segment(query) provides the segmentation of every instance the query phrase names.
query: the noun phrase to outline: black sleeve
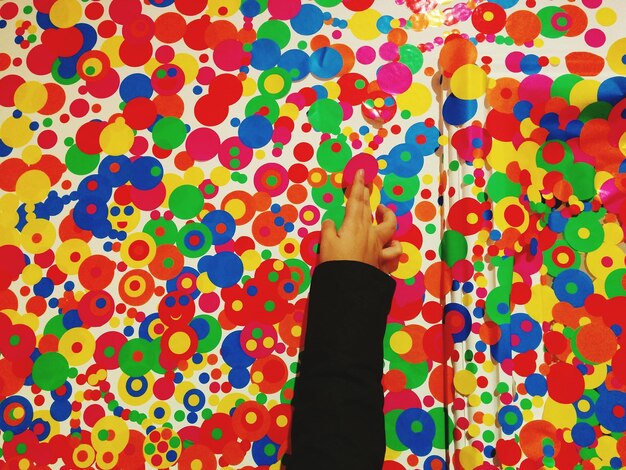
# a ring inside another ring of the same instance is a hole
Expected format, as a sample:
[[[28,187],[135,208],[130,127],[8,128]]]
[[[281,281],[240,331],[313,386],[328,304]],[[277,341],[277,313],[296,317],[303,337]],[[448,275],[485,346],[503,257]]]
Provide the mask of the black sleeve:
[[[317,266],[314,272],[309,297],[304,348],[300,355],[299,375],[296,380],[293,402],[294,410],[291,432],[291,455],[287,455],[283,461],[287,470],[380,470],[383,464],[386,446],[384,429],[382,377],[383,365],[383,340],[387,317],[395,288],[395,281],[381,271],[367,264],[353,261],[331,261]]]

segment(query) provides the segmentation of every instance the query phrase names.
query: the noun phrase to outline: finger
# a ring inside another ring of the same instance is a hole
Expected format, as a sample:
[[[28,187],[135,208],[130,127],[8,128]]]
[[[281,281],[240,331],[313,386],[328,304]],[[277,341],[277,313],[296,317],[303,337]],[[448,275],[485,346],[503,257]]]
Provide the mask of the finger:
[[[403,251],[401,243],[397,240],[393,240],[389,246],[385,248],[381,251],[381,263],[383,271],[390,273],[395,271],[398,267]]]
[[[362,217],[362,222],[365,226],[369,226],[372,222],[372,218],[370,202],[370,191],[367,186],[363,186],[363,201],[361,217]]]
[[[348,199],[346,203],[346,211],[342,227],[355,227],[360,223],[362,215],[363,197],[363,189],[364,183],[363,170],[358,170],[355,177],[353,184],[350,188]]]
[[[329,219],[323,221],[321,229],[321,243],[328,241],[332,241],[333,239],[337,238],[337,231],[336,226],[333,220]]]
[[[377,209],[377,219],[379,223],[376,227],[377,234],[383,246],[387,244],[392,238],[396,230],[397,222],[397,218],[392,210],[383,205],[379,205]]]

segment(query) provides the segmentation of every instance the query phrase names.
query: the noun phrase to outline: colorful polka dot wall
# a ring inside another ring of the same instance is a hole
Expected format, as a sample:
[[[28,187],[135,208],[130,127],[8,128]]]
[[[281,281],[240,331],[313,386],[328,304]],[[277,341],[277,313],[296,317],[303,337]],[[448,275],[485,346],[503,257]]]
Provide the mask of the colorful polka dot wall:
[[[393,276],[397,285],[384,340],[386,470],[501,469],[618,469],[626,467],[626,127],[626,13],[620,0],[109,0],[0,1],[0,439],[0,463],[7,468],[187,469],[278,470],[286,450],[310,278],[318,259],[321,221],[343,222],[346,188],[361,167],[372,190],[372,208],[381,203],[395,210],[403,255]]]

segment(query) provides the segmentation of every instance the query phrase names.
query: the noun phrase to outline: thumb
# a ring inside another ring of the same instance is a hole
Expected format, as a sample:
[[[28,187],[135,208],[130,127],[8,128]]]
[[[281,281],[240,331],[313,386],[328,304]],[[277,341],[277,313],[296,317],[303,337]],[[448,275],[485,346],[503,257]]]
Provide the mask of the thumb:
[[[321,233],[321,241],[326,239],[330,240],[337,237],[337,230],[334,221],[330,219],[327,219],[322,222]]]

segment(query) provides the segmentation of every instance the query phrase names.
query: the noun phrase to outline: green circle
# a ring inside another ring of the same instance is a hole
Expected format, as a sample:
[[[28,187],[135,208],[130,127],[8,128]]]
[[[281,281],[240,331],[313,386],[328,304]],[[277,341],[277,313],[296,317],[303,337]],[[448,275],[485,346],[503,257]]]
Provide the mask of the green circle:
[[[275,309],[275,304],[273,301],[269,300],[264,303],[264,307],[265,311],[270,312],[274,311]]]
[[[605,290],[608,298],[611,298],[619,296],[626,296],[626,289],[624,283],[626,276],[626,268],[621,268],[613,271],[606,277],[605,284]]]
[[[197,353],[206,353],[211,351],[217,347],[221,340],[222,334],[222,328],[219,322],[215,317],[208,315],[196,315],[193,320],[193,322],[205,322],[208,326],[208,333],[203,337],[198,337],[198,345],[196,349]]]
[[[18,444],[17,445],[15,449],[17,454],[22,455],[27,452],[27,445],[23,442],[22,442]]]
[[[567,222],[564,232],[564,237],[568,244],[576,251],[587,253],[597,250],[602,244],[604,240],[604,232],[600,220],[604,215],[604,211],[597,212],[599,213],[589,212],[584,212],[575,217],[570,218]]]
[[[185,420],[186,416],[185,412],[181,410],[177,410],[174,414],[174,418],[177,422],[181,422]]]
[[[317,147],[316,158],[321,168],[328,172],[338,172],[344,170],[353,153],[351,148],[344,139],[338,139],[332,138],[324,141]]]
[[[323,7],[333,7],[339,4],[343,0],[315,0],[315,2],[319,5]]]
[[[157,121],[152,130],[152,136],[155,144],[159,147],[166,150],[172,150],[180,146],[185,141],[187,134],[187,130],[185,124],[178,118],[170,116],[162,118]]]
[[[401,177],[394,174],[389,174],[384,177],[383,184],[383,190],[388,197],[392,200],[400,202],[408,202],[415,198],[420,188],[420,181],[418,175],[407,177]]]
[[[442,260],[450,267],[451,267],[458,261],[466,258],[468,251],[468,242],[464,235],[457,231],[453,230],[446,230],[443,235],[440,246],[439,251]]]
[[[187,220],[196,217],[202,209],[204,205],[204,198],[202,193],[196,186],[188,185],[182,185],[173,190],[168,201],[169,207],[172,213],[178,218]]]
[[[50,391],[55,390],[64,384],[68,377],[69,369],[69,365],[67,359],[61,354],[57,352],[47,352],[38,357],[33,364],[32,375],[33,380],[36,385],[43,390]]]
[[[214,428],[211,433],[211,437],[215,440],[217,440],[221,439],[223,435],[223,431],[219,428]]]
[[[181,228],[178,234],[178,238],[176,244],[179,250],[184,256],[191,257],[201,257],[208,251],[212,244],[212,233],[206,225],[199,223],[188,223]],[[192,231],[197,231],[201,233],[204,239],[204,243],[197,247],[188,247],[185,243],[185,236]]]
[[[263,393],[259,393],[256,397],[257,404],[258,403],[262,405],[266,403],[268,399],[267,395]]]
[[[261,255],[262,259],[267,260],[271,258],[272,256],[272,254],[271,250],[267,249],[263,249],[265,250],[262,250]]]
[[[259,26],[257,30],[257,39],[270,39],[278,45],[281,50],[288,45],[291,38],[291,31],[285,22],[277,20],[269,20]]]
[[[157,246],[165,244],[174,244],[176,240],[178,232],[178,228],[174,222],[161,217],[160,219],[150,220],[144,225],[143,232],[149,234],[154,240]]]
[[[86,175],[92,173],[97,168],[100,161],[100,154],[87,154],[83,152],[75,145],[71,145],[68,149],[65,155],[65,164],[70,172],[76,175]]]
[[[145,454],[150,455],[152,455],[156,450],[156,448],[154,444],[153,443],[149,443],[145,445],[144,450]]]
[[[119,359],[120,369],[127,375],[131,377],[139,377],[144,376],[151,369],[156,358],[153,355],[152,347],[148,341],[142,338],[133,338],[128,341],[120,348],[119,355]]]
[[[567,34],[568,30],[569,29],[563,28],[556,29],[553,25],[553,17],[556,15],[567,15],[565,11],[561,8],[556,6],[547,6],[537,12],[537,16],[541,23],[541,29],[540,34],[545,37],[552,39],[563,37]],[[567,21],[565,17],[561,18]],[[564,24],[559,26],[565,26]]]
[[[399,52],[400,56],[399,61],[408,67],[413,74],[414,74],[420,70],[423,64],[424,60],[422,52],[415,46],[410,44],[405,44],[399,47]]]
[[[59,74],[59,69],[61,66],[61,61],[58,57],[52,64],[51,74],[56,82],[62,85],[71,85],[78,82],[82,78],[76,73],[71,77],[64,77]]]
[[[343,207],[344,195],[343,190],[333,185],[329,178],[323,186],[312,188],[311,195],[316,205],[322,209],[341,208]]]
[[[343,120],[343,110],[339,104],[339,103],[331,99],[326,98],[315,101],[311,106],[307,114],[310,124],[316,131],[326,133],[337,135],[341,132],[340,126]]]
[[[271,456],[275,454],[276,450],[276,448],[274,444],[269,443],[264,446],[264,454],[267,456]]]
[[[437,228],[435,224],[430,223],[425,226],[425,229],[428,234],[434,234],[437,230]]]
[[[260,75],[258,81],[258,87],[261,94],[276,99],[282,98],[287,95],[291,88],[292,82],[292,78],[289,72],[279,67],[275,67],[264,71]],[[266,86],[266,80],[274,75],[278,75],[283,81],[282,87],[276,91],[269,91]]]
[[[266,94],[257,96],[251,99],[246,106],[245,111],[245,116],[250,116],[256,114],[261,114],[265,117],[273,124],[278,119],[280,112],[279,106],[274,97]],[[235,166],[233,164],[231,159],[231,166]]]
[[[268,274],[268,279],[270,282],[274,282],[278,281],[279,277],[278,273],[273,271]]]

